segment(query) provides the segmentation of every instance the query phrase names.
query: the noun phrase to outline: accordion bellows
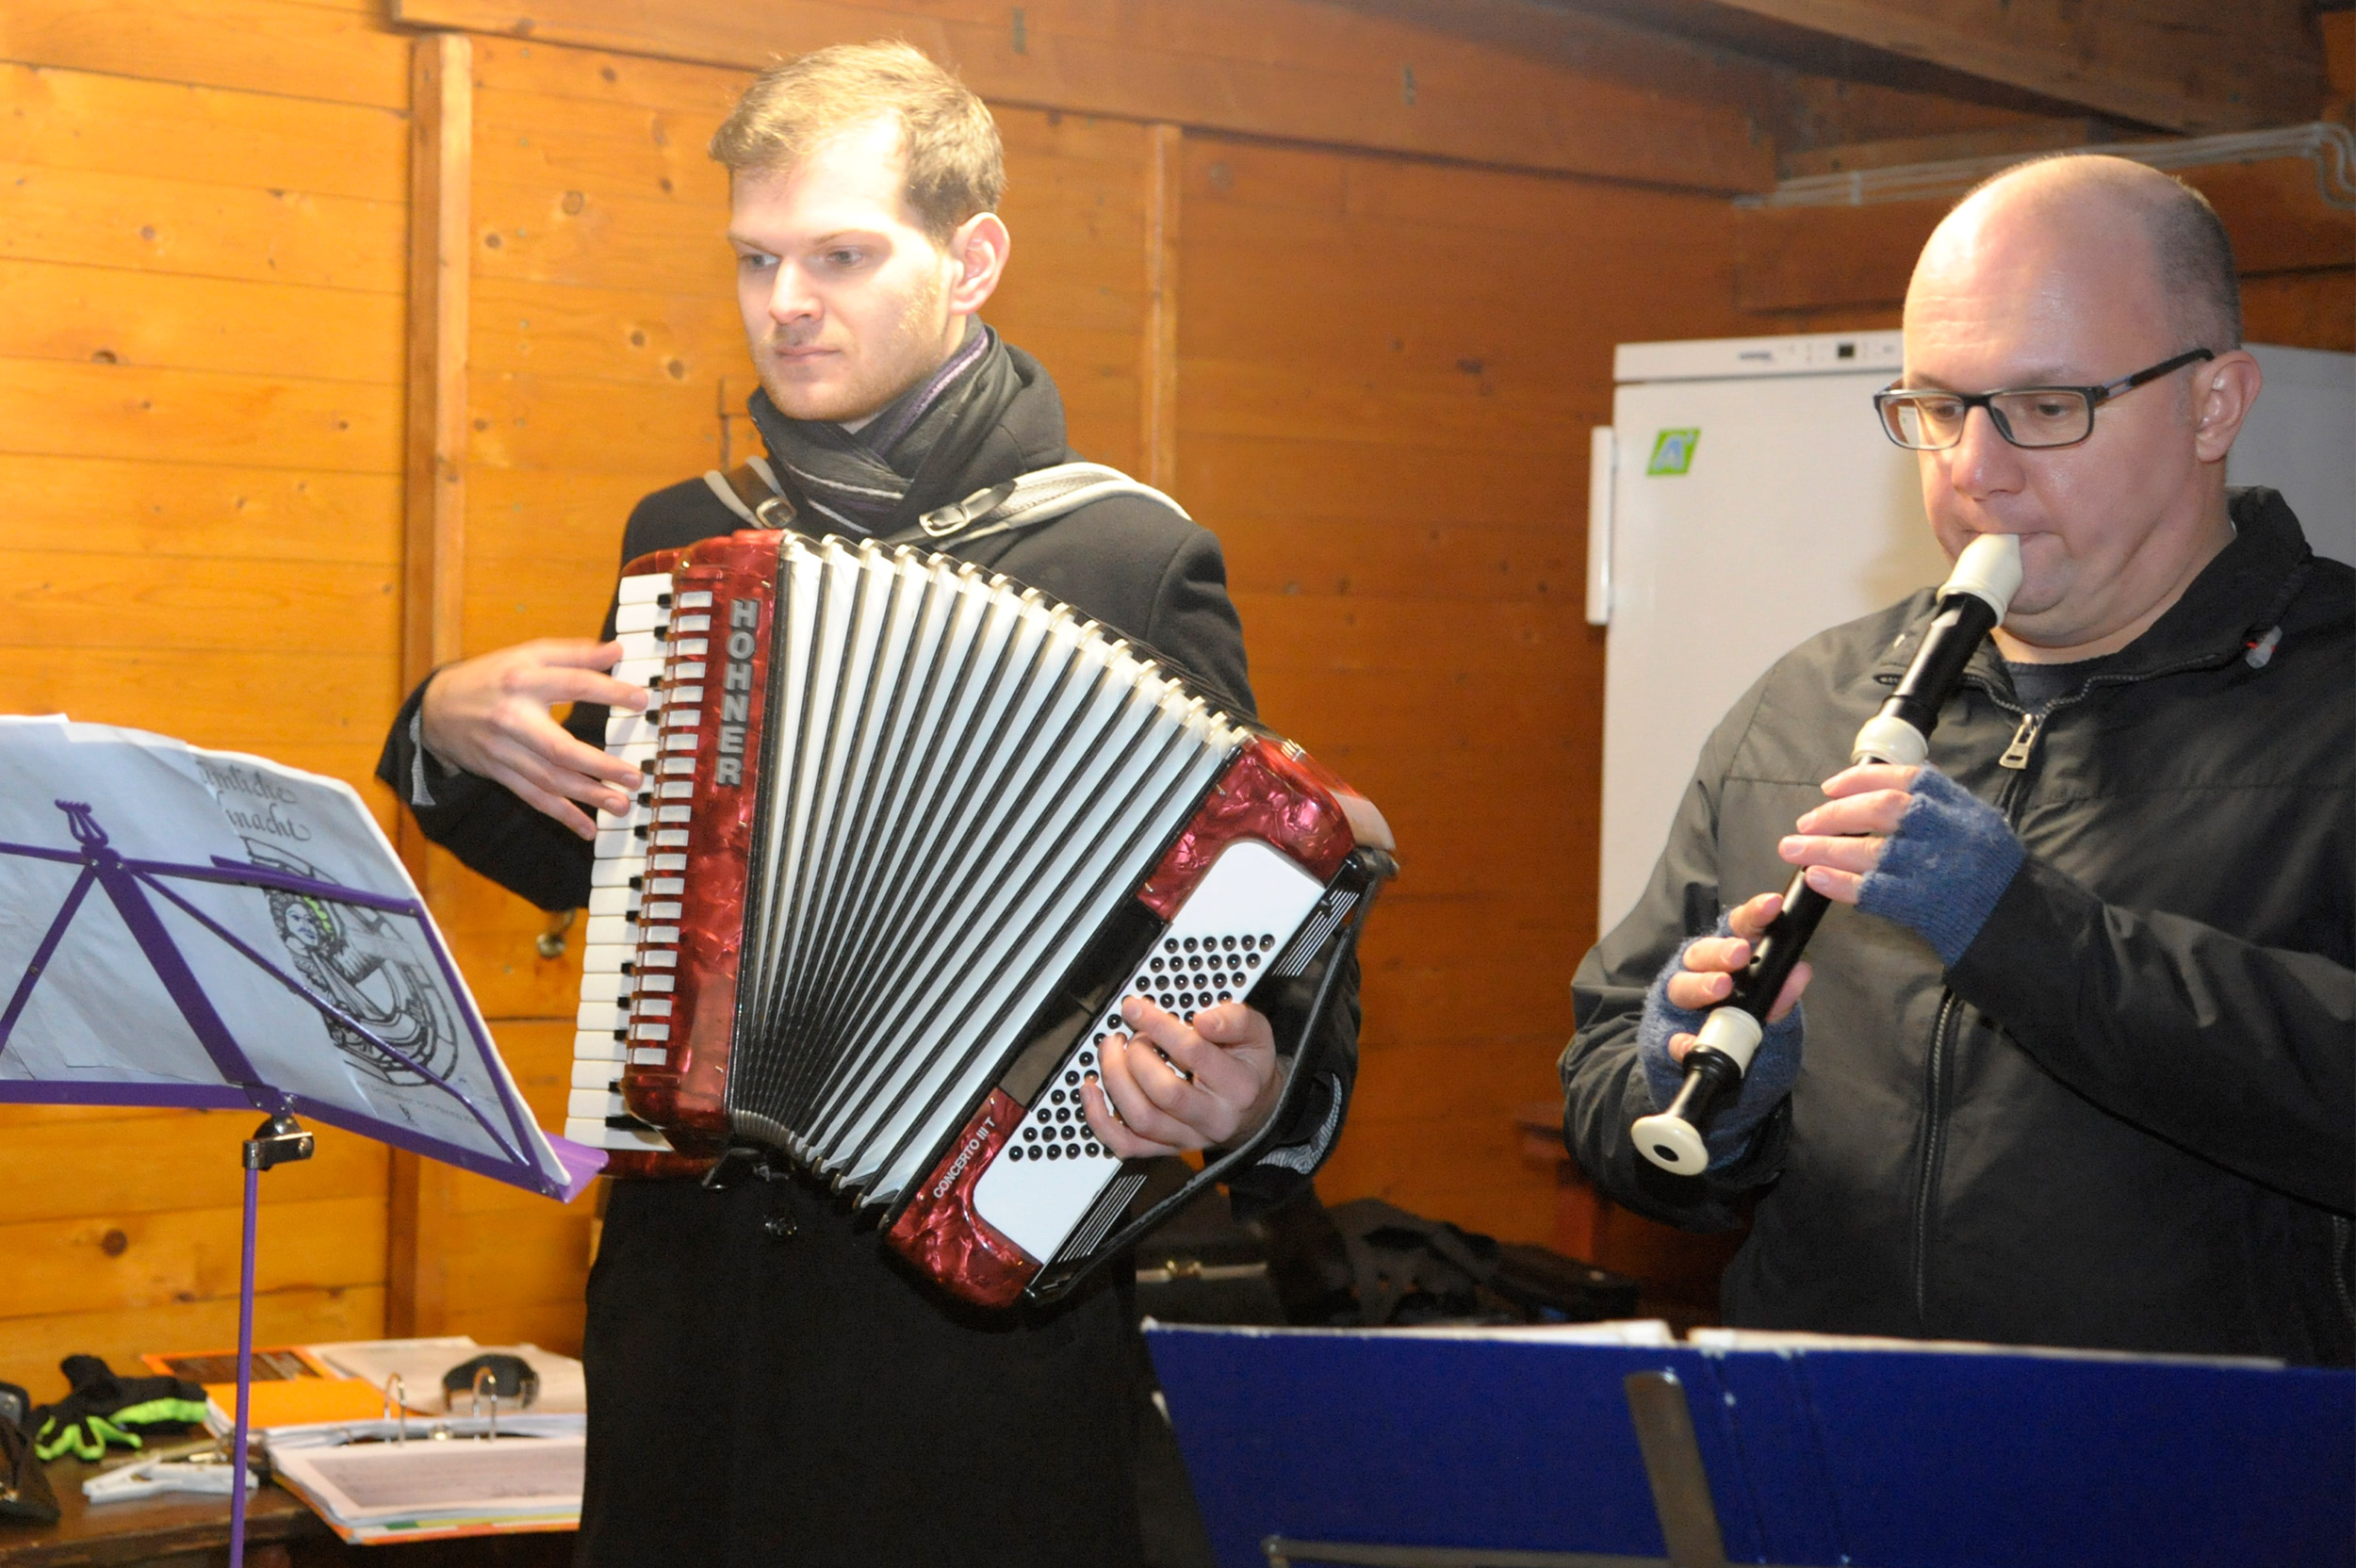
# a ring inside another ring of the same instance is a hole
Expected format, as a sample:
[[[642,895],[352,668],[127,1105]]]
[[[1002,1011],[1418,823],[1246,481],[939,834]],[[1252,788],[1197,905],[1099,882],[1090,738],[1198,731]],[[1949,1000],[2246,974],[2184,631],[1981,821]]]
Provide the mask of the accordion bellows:
[[[1180,1017],[1330,968],[1353,937],[1376,884],[1392,870],[1379,814],[1292,745],[1229,717],[1151,655],[1038,593],[943,556],[773,532],[744,532],[632,562],[621,580],[619,676],[655,688],[646,713],[613,715],[607,748],[640,764],[646,781],[630,814],[600,818],[568,1136],[608,1148],[625,1174],[638,1153],[710,1154],[744,1143],[780,1152],[881,1217],[893,1246],[954,1294],[991,1305],[1067,1288],[1108,1245],[1144,1178],[1097,1143],[1078,1107],[1124,996],[1140,993]]]

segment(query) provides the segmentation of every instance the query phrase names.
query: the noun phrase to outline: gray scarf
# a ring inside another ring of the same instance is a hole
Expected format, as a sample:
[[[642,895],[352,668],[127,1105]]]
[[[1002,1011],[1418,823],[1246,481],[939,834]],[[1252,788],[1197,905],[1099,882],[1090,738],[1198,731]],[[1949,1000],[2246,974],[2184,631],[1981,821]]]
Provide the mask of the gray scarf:
[[[933,374],[888,405],[855,433],[834,423],[785,417],[762,390],[754,392],[748,407],[780,481],[804,516],[845,536],[889,539],[914,529],[921,515],[966,495],[965,471],[1020,388],[1007,351],[992,330],[977,324],[963,343]]]

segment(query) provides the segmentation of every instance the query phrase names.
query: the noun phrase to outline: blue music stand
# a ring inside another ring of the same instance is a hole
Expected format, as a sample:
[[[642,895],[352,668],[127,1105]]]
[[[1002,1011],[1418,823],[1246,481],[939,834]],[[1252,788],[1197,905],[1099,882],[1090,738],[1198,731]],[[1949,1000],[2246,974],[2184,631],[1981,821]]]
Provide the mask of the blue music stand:
[[[259,1109],[266,1119],[241,1148],[244,1185],[230,1562],[242,1564],[259,1173],[313,1153],[300,1114],[569,1202],[603,1165],[603,1153],[542,1134],[531,1118],[429,914],[359,797],[339,782],[106,727],[0,719],[0,827],[32,838],[43,796],[60,816],[41,841],[0,841],[0,1102]],[[244,844],[244,857],[215,853],[200,862],[123,853],[108,826],[135,825],[147,840]],[[244,830],[281,838],[375,886],[350,886]],[[278,956],[264,953],[264,931],[275,934]]]
[[[1348,1564],[1382,1568],[1721,1568],[1728,1562],[1882,1568],[2343,1568],[2356,1562],[2356,1374],[2251,1364],[1972,1349],[1898,1348],[1825,1339],[1638,1346],[1578,1343],[1576,1334],[1219,1329],[1148,1325],[1148,1342],[1221,1568]]]

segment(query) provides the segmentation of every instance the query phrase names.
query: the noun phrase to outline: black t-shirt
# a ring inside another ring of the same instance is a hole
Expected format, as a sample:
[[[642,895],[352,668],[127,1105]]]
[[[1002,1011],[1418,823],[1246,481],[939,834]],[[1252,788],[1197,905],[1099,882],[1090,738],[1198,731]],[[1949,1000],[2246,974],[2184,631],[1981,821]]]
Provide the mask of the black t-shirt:
[[[2037,663],[2004,661],[2015,694],[2023,709],[2031,712],[2042,713],[2058,701],[2080,693],[2090,678],[2116,662],[2117,653],[2066,663]]]

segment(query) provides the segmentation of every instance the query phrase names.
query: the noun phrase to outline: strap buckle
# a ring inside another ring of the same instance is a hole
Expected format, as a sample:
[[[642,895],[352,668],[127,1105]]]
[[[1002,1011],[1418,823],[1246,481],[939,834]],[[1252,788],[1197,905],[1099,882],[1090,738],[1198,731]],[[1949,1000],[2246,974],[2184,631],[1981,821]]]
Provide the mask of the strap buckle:
[[[972,526],[989,515],[1012,497],[1017,487],[1016,482],[1009,481],[976,492],[960,501],[942,506],[922,515],[918,523],[926,536],[937,540],[944,539]]]

